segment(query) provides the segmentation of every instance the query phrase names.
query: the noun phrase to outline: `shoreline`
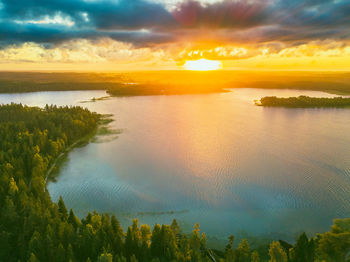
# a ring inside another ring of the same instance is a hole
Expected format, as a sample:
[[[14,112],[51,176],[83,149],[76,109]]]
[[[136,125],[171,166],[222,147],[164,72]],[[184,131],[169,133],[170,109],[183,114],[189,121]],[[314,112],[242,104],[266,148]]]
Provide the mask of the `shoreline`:
[[[260,100],[253,100],[256,106],[268,107],[291,108],[340,108],[345,109],[350,107],[350,97],[332,97],[334,98],[314,97],[306,96],[290,97],[286,98],[282,97],[271,96],[262,97]]]
[[[148,91],[150,90],[129,90],[102,88],[82,88],[74,89],[76,88],[62,89],[57,88],[51,89],[36,89],[36,88],[18,91],[10,91],[1,89],[1,80],[0,83],[0,94],[8,94],[6,95],[15,94],[37,93],[42,92],[59,92],[82,91],[105,91],[107,95],[100,97],[94,97],[89,100],[83,100],[79,103],[90,103],[94,102],[107,100],[116,97],[121,97],[119,98],[128,97],[151,96],[174,96],[193,95],[216,94],[222,94],[229,93],[236,89],[249,89],[272,90],[287,90],[306,91],[310,91],[321,92],[333,95],[340,96],[350,96],[350,90],[346,91],[347,90],[337,90],[317,88],[305,88],[276,86],[270,87],[264,87],[251,85],[235,86],[226,86],[221,88],[210,90],[205,89],[201,91],[196,91],[190,90],[183,92],[174,92],[170,89],[167,93],[164,89]]]
[[[55,170],[60,167],[61,163],[58,161],[63,160],[64,156],[66,156],[74,149],[80,145],[85,144],[89,144],[98,134],[99,136],[98,132],[101,128],[106,127],[109,123],[115,121],[109,117],[112,115],[108,114],[101,114],[100,113],[98,122],[96,128],[90,133],[76,141],[72,144],[66,148],[65,147],[64,151],[59,154],[51,165],[48,169],[45,176],[44,183],[45,184],[44,191],[45,193],[47,190],[47,183],[50,177]]]
[[[201,72],[191,71],[155,71],[151,72],[147,71],[133,72],[108,73],[104,72],[90,73],[67,72],[63,73],[25,72],[0,72],[0,93],[19,93],[49,91],[65,91],[102,90],[113,96],[120,97],[158,95],[180,95],[191,94],[224,93],[234,89],[246,88],[296,90],[319,91],[331,94],[340,95],[350,95],[350,72],[334,72],[322,73],[315,71],[273,71],[229,70]]]

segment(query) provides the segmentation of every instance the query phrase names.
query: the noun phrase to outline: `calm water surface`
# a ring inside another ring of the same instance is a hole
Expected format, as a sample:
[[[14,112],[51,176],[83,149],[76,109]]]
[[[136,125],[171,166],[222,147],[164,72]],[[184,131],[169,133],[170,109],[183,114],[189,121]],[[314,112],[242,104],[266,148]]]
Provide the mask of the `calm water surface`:
[[[335,217],[350,217],[350,109],[298,109],[266,108],[254,106],[253,100],[267,95],[288,96],[304,95],[317,96],[334,96],[319,92],[282,90],[237,89],[230,93],[220,94],[177,96],[159,96],[116,98],[83,104],[79,101],[107,95],[101,91],[48,92],[0,95],[0,103],[20,102],[24,104],[42,106],[46,104],[69,105],[81,105],[99,113],[112,113],[115,121],[109,126],[124,130],[116,140],[113,136],[100,138],[84,147],[74,149],[64,162],[56,182],[52,182],[47,186],[54,201],[62,195],[68,207],[74,209],[80,217],[90,211],[109,212],[116,214],[124,226],[129,225],[131,220],[136,217],[143,223],[170,223],[173,218],[177,218],[186,230],[190,230],[196,221],[206,233],[220,238],[243,229],[251,235],[274,234],[289,237],[302,230],[312,233],[326,231]]]

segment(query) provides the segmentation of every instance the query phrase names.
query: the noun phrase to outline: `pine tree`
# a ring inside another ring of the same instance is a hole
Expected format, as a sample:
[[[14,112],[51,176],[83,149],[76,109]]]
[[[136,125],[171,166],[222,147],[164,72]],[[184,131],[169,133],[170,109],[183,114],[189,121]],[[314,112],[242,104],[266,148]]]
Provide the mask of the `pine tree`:
[[[18,192],[18,188],[16,183],[13,177],[11,177],[9,184],[8,194],[12,196],[16,194]]]
[[[45,252],[44,251],[42,247],[42,242],[41,237],[39,232],[35,231],[32,235],[32,236],[29,242],[29,250],[28,248],[29,254],[34,254],[40,258],[41,256],[40,257],[41,252]]]
[[[282,248],[279,242],[273,241],[270,245],[269,252],[270,258],[269,262],[287,262],[287,256],[285,252]]]
[[[69,243],[67,250],[66,256],[68,260],[73,261],[71,262],[75,261],[75,258],[72,245],[70,244]]]
[[[56,251],[55,257],[57,262],[63,262],[67,261],[66,256],[66,251],[62,244],[60,243]]]
[[[67,209],[62,198],[62,196],[60,196],[58,203],[58,208],[60,215],[62,221],[66,221],[68,217]]]
[[[172,231],[173,231],[176,236],[179,234],[180,234],[180,228],[176,219],[173,219],[171,226]]]
[[[72,209],[71,208],[69,214],[68,219],[68,223],[69,223],[73,226],[75,230],[79,227],[80,223],[79,218],[75,216],[75,215]]]
[[[233,262],[235,259],[234,242],[234,236],[232,235],[230,236],[229,237],[229,243],[226,245],[225,250],[225,257],[227,262]]]
[[[293,249],[293,257],[290,259],[294,262],[313,262],[315,257],[314,252],[315,252],[314,247],[314,242],[311,238],[310,242],[309,240],[305,233],[302,233],[299,237]]]
[[[239,262],[249,262],[250,256],[250,247],[248,241],[245,239],[243,239],[239,245],[236,251],[236,261]]]
[[[156,224],[153,229],[152,233],[151,242],[151,251],[152,257],[156,257],[160,258],[161,244],[161,229],[159,224]]]
[[[260,257],[258,252],[257,251],[253,251],[251,254],[251,262],[260,262]]]
[[[98,258],[97,262],[111,262],[113,261],[113,257],[112,254],[105,252],[101,254]]]
[[[29,262],[39,262],[39,261],[35,255],[36,254],[32,253],[31,254],[28,260],[26,261]]]

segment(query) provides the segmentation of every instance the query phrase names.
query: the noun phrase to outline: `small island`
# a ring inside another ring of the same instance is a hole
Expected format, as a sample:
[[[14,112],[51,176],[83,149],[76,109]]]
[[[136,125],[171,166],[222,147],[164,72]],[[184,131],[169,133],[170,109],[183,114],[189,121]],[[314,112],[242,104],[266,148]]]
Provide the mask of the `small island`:
[[[131,96],[143,96],[166,95],[187,95],[200,94],[221,93],[230,92],[230,91],[220,86],[212,85],[189,85],[183,84],[179,85],[173,84],[150,84],[134,83],[136,84],[120,83],[122,84],[115,85],[111,88],[107,88],[107,93],[112,96],[120,97]]]
[[[318,98],[306,96],[293,97],[285,98],[281,98],[273,96],[265,97],[255,101],[255,104],[259,106],[272,107],[276,107],[299,108],[341,108],[350,107],[350,98],[339,97],[327,98]]]

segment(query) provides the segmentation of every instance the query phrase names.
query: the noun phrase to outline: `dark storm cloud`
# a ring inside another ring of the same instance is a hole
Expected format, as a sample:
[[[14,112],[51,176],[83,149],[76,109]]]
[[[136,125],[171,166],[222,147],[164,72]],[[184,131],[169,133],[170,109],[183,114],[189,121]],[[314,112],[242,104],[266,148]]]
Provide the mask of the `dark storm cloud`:
[[[230,41],[282,42],[291,43],[303,42],[326,39],[349,40],[350,36],[350,0],[270,0],[232,1],[228,0],[204,5],[195,0],[181,2],[174,10],[170,11],[162,4],[144,0],[97,0],[93,1],[73,0],[0,0],[0,41],[2,45],[25,42],[49,43],[54,44],[77,38],[92,39],[107,37],[141,46],[174,41],[178,38],[190,38],[206,30],[211,36],[226,39]],[[48,17],[58,16],[69,19],[75,24],[71,26],[55,24],[36,24],[27,22],[42,20]]]
[[[303,26],[310,27],[318,27],[319,29],[337,26],[350,26],[350,2],[347,0],[313,0],[305,1],[297,0],[293,1],[287,0],[285,1],[279,1],[271,10],[274,14],[275,22],[285,26],[294,26],[299,27]]]
[[[49,43],[60,42],[71,39],[73,37],[78,34],[81,36],[86,36],[90,33],[83,31],[66,30],[64,26],[50,26],[30,24],[23,25],[19,25],[15,23],[9,22],[0,22],[0,41],[4,41],[17,43],[30,41],[42,43],[45,42]],[[91,35],[94,32],[90,32]]]
[[[265,0],[257,1],[225,1],[203,7],[203,6],[194,1],[186,1],[172,14],[182,26],[181,34],[186,34],[186,28],[209,28],[213,31],[216,30],[218,38],[226,41],[239,42],[262,42],[279,41],[292,45],[299,43],[311,41],[328,39],[339,40],[350,40],[350,0],[344,0]],[[192,30],[190,34],[195,34]],[[207,34],[210,36],[211,32]]]
[[[195,1],[185,1],[173,12],[173,15],[179,24],[185,27],[198,27],[221,28],[244,28],[267,23],[269,14],[266,11],[268,7],[267,2],[252,3],[227,1],[219,2],[215,4],[204,6]]]
[[[68,29],[64,26],[54,26],[34,24],[19,25],[15,23],[0,23],[0,48],[8,45],[9,44],[20,44],[24,42],[33,42],[45,44],[45,43],[52,44],[46,46],[50,47],[55,44],[59,44],[65,41],[76,39],[88,39],[92,40],[100,38],[105,38],[107,37],[115,40],[133,43],[136,46],[142,46],[160,43],[167,41],[171,41],[172,37],[171,35],[163,33],[153,33],[145,31],[99,31],[88,29]]]
[[[96,27],[100,29],[129,29],[154,28],[171,26],[174,24],[174,20],[171,14],[167,11],[163,5],[136,0],[137,1],[124,0],[120,0],[118,4],[108,2],[102,5],[96,3],[89,5],[87,12],[88,12]]]
[[[118,28],[129,29],[156,27],[160,25],[164,26],[173,22],[172,15],[167,11],[163,5],[149,2],[142,0],[129,0],[107,1],[92,1],[70,0],[29,0],[25,1],[21,0],[2,0],[4,7],[1,14],[5,18],[26,20],[39,19],[47,15],[52,16],[56,14],[61,14],[69,16],[80,25],[89,25],[102,29],[114,29]],[[84,21],[83,13],[86,13],[91,21],[89,23]]]
[[[30,0],[26,1],[18,0],[0,0],[2,8],[0,11],[0,39],[3,47],[6,43],[10,44],[30,41],[41,43],[60,43],[63,41],[80,38],[90,39],[102,37],[109,37],[116,40],[134,43],[136,45],[145,45],[169,41],[173,38],[167,32],[155,32],[146,30],[161,26],[163,27],[175,22],[173,18],[163,5],[150,3],[142,0],[121,0],[117,2],[105,1],[99,1],[91,2],[68,0]],[[58,15],[69,19],[74,22],[74,26],[69,26],[53,24],[34,24],[31,22],[45,19],[48,17],[54,17]]]

